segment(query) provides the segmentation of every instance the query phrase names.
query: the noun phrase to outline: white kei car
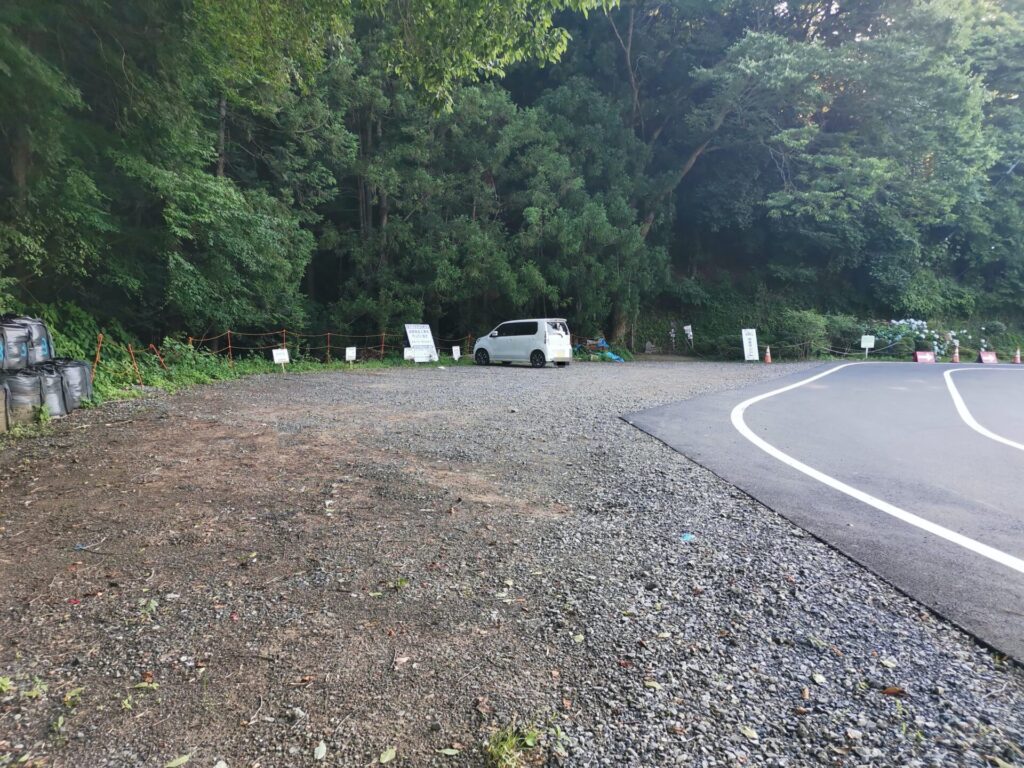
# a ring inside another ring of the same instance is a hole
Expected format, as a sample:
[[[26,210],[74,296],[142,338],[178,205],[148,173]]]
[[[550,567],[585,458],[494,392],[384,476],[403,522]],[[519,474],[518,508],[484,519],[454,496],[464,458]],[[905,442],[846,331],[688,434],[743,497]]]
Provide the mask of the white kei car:
[[[513,362],[528,362],[534,367],[540,368],[551,362],[561,367],[572,361],[572,350],[569,330],[565,318],[537,318],[510,321],[500,324],[485,337],[480,338],[473,347],[474,360],[479,365],[488,365],[496,361],[508,366]]]

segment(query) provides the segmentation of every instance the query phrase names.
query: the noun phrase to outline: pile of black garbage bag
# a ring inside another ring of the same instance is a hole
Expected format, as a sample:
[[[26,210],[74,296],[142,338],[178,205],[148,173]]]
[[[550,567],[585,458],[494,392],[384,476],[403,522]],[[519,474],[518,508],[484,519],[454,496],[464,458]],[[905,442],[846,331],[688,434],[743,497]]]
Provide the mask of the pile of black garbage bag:
[[[44,406],[49,416],[64,416],[92,397],[91,367],[84,361],[56,357],[51,334],[45,323],[41,319],[3,314],[0,318],[0,416],[0,432],[8,430],[12,424],[25,424],[37,419]]]

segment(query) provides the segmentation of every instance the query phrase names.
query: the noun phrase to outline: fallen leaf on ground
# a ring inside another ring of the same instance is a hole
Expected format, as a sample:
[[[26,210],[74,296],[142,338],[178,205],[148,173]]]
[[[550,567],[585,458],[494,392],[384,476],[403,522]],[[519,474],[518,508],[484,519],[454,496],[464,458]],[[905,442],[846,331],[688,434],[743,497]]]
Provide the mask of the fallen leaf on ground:
[[[397,748],[393,746],[387,748],[384,752],[382,752],[379,758],[379,763],[383,765],[391,762],[396,756],[397,752]]]
[[[460,750],[452,747],[436,750],[439,753],[446,756],[455,756],[460,754]]]
[[[185,754],[187,755],[182,755],[168,762],[164,766],[164,768],[180,768],[180,766],[183,766],[189,762],[192,754]]]
[[[897,667],[897,661],[892,657],[887,657],[882,659],[880,663],[884,666],[891,669]]]
[[[652,680],[644,680],[644,686],[651,689],[658,690],[662,689],[662,685],[656,681]]]
[[[812,680],[818,685],[823,685],[826,683],[826,679],[823,674],[815,672],[812,676]]]
[[[748,740],[755,743],[759,741],[759,736],[756,730],[748,726],[741,726],[739,730]]]
[[[327,751],[327,747],[324,741],[320,741],[314,751],[314,758],[317,760],[321,760],[325,759]]]
[[[896,686],[890,686],[883,689],[882,694],[884,695],[898,697],[904,697],[908,695],[906,691],[900,687]]]

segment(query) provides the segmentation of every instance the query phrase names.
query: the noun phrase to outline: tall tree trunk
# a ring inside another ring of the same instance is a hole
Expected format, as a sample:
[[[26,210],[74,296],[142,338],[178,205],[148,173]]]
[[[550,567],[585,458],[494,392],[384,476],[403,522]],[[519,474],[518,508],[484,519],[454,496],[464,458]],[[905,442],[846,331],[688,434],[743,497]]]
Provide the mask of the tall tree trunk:
[[[383,267],[387,265],[388,261],[388,254],[387,229],[389,214],[389,198],[386,192],[382,191],[379,194],[379,217],[380,239],[380,266]]]
[[[218,156],[217,161],[216,176],[220,178],[224,177],[225,173],[226,155],[226,135],[227,105],[226,96],[222,95],[219,101],[219,118],[218,141]]]
[[[12,144],[11,159],[11,171],[16,190],[18,202],[23,202],[27,194],[28,178],[31,161],[31,142],[29,133],[24,126],[20,125],[15,128]]]
[[[638,130],[642,139],[646,133],[640,101],[640,86],[636,74],[636,67],[632,55],[632,50],[635,16],[635,8],[630,6],[629,15],[629,22],[625,38],[621,34],[610,12],[606,15],[623,52],[627,72],[632,93],[632,126],[634,130]]]

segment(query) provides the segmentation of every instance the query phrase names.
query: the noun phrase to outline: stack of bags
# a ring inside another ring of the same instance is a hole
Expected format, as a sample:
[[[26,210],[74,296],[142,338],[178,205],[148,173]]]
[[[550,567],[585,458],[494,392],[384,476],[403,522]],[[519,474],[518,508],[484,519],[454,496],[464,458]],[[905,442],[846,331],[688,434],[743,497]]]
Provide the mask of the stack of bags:
[[[5,315],[0,317],[0,432],[6,431],[12,423],[31,423],[45,406],[50,416],[64,416],[92,397],[91,370],[87,362],[55,357],[52,337],[44,322],[35,318]]]

